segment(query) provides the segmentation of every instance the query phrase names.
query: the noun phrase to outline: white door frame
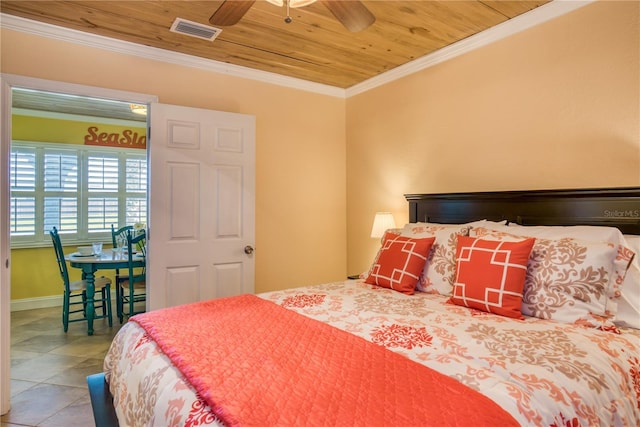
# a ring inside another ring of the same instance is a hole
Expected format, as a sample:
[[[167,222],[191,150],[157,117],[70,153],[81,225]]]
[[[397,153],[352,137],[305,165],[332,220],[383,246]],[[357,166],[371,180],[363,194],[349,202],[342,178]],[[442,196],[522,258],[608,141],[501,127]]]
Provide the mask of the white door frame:
[[[65,93],[82,96],[111,99],[144,104],[149,104],[158,101],[158,96],[103,88],[40,79],[9,74],[0,74],[0,162],[2,166],[0,176],[0,414],[4,414],[10,410],[10,245],[9,222],[9,153],[11,142],[11,90],[15,87]]]

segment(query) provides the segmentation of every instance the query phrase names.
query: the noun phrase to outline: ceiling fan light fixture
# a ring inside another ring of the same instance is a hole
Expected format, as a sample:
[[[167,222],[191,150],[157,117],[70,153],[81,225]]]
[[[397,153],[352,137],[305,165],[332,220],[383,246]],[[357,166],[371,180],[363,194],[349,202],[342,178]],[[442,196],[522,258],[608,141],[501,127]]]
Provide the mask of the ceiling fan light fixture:
[[[147,116],[147,106],[142,104],[129,104],[130,111],[133,113]]]
[[[318,0],[289,0],[288,3],[289,3],[289,7],[293,8],[297,8],[307,6],[313,3]],[[285,0],[267,0],[268,2],[273,4],[279,7],[281,7],[285,5]]]
[[[320,2],[325,5],[339,22],[350,32],[358,32],[366,29],[375,22],[375,17],[360,0],[325,0]],[[236,25],[251,8],[257,0],[224,0],[209,19],[209,22],[213,25],[226,26]],[[283,21],[288,24],[294,21],[290,15],[290,8],[297,8],[309,5],[318,0],[266,0],[270,3],[277,6],[286,8],[286,15]]]

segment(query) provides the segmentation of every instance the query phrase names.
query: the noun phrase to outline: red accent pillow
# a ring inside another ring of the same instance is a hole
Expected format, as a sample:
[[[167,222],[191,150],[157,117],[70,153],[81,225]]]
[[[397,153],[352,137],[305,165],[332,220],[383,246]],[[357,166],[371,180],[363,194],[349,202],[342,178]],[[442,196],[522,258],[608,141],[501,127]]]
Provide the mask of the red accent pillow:
[[[456,277],[450,302],[488,312],[518,319],[524,319],[521,312],[522,299],[528,261],[532,249],[535,242],[534,238],[516,242],[496,241],[464,236],[458,236],[456,259]]]
[[[415,239],[386,232],[382,245],[365,281],[367,283],[393,289],[409,295],[413,294],[418,280],[422,272],[431,247],[435,240],[435,237]]]

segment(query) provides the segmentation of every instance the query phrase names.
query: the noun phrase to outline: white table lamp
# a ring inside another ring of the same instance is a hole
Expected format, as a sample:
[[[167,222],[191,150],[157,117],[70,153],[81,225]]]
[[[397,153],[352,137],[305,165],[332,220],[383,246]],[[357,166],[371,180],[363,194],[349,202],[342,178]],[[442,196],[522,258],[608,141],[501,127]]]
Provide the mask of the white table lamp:
[[[376,212],[371,233],[371,238],[381,238],[384,234],[386,230],[396,227],[395,222],[393,216],[391,212]]]

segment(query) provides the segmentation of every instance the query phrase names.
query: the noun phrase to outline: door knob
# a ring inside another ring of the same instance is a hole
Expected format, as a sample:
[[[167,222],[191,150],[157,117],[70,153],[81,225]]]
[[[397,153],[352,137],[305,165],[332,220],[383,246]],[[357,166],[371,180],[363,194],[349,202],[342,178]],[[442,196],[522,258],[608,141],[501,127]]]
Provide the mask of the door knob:
[[[254,252],[254,248],[252,246],[248,245],[244,247],[244,250],[245,254],[251,255]]]

